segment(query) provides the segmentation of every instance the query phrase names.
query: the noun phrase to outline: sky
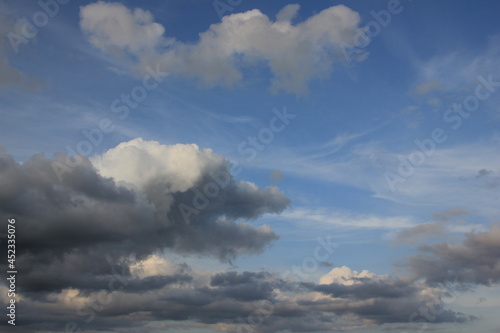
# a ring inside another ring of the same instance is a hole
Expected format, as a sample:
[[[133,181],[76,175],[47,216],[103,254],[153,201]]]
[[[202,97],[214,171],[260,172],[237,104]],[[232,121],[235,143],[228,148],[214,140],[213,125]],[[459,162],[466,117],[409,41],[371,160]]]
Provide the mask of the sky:
[[[0,236],[2,276],[7,275],[8,224],[15,220],[15,296],[10,296],[11,282],[2,277],[0,296],[3,312],[0,330],[21,332],[123,332],[128,333],[187,332],[287,333],[296,332],[500,332],[500,204],[500,3],[496,1],[436,1],[424,0],[328,1],[194,0],[136,1],[2,0],[0,6]],[[16,305],[15,328],[5,307],[14,300]]]

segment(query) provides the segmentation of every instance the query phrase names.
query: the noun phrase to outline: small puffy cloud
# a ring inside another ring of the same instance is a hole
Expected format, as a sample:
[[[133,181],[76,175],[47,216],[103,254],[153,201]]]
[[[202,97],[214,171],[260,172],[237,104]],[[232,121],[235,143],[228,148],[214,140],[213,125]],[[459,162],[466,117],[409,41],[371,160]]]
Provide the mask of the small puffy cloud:
[[[295,18],[297,15],[300,8],[300,5],[296,4],[289,4],[291,5],[287,5],[282,9],[280,10],[276,16],[277,21],[283,21],[288,22]]]
[[[81,18],[80,25],[82,30],[86,33],[90,43],[94,46],[106,52],[123,51],[136,54],[142,51],[153,50],[160,44],[165,30],[163,26],[153,21],[153,17],[150,12],[137,8],[132,11],[128,9],[120,3],[109,3],[101,1],[81,7]]]
[[[480,170],[479,170],[476,176],[476,178],[484,177],[492,174],[494,172],[491,170],[486,169],[482,169]]]
[[[103,177],[112,177],[115,181],[133,184],[139,189],[144,190],[153,183],[164,182],[169,192],[184,192],[191,188],[201,180],[203,176],[208,175],[218,169],[228,167],[228,161],[221,156],[215,154],[209,149],[200,150],[198,146],[194,144],[163,145],[154,141],[145,141],[139,138],[128,142],[124,142],[102,154],[93,158],[91,162]]]
[[[281,9],[275,21],[256,9],[223,17],[221,23],[213,24],[205,31],[201,33],[198,41],[194,43],[185,43],[165,36],[163,26],[154,22],[151,13],[138,9],[131,10],[119,3],[111,3],[97,2],[80,8],[80,26],[92,45],[104,52],[125,55],[141,69],[145,67],[160,64],[163,71],[197,79],[207,86],[223,85],[228,86],[238,85],[244,76],[241,69],[265,65],[269,67],[272,75],[272,89],[299,94],[307,92],[307,85],[310,80],[331,75],[334,64],[345,60],[342,45],[354,45],[355,36],[361,32],[359,27],[360,17],[356,12],[343,5],[332,6],[294,25],[291,21],[297,14],[300,5],[289,5]]]
[[[350,269],[350,268],[346,266],[341,266],[343,267],[338,267],[334,268],[329,272],[320,278],[319,284],[330,284],[334,283],[344,285],[350,285],[357,284],[361,283],[361,279],[366,278],[374,278],[376,275],[366,270],[364,270],[359,273]]]
[[[156,254],[154,254],[141,261],[137,261],[132,263],[129,268],[131,274],[138,277],[142,279],[147,277],[161,275],[168,275],[174,272],[181,270],[182,266],[175,264]]]

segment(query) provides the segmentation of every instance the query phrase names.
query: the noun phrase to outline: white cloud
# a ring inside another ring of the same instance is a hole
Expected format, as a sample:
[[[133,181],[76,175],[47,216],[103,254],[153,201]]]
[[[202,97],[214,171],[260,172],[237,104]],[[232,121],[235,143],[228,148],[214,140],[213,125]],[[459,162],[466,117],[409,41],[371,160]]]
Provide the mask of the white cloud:
[[[157,23],[153,22],[153,17],[150,12],[137,8],[131,11],[119,3],[107,3],[101,1],[81,7],[81,18],[80,25],[82,29],[88,36],[90,43],[96,47],[104,51],[110,52],[118,50],[125,50],[132,53],[138,53],[148,50],[152,50],[160,44],[163,34],[165,30],[163,26]]]
[[[329,272],[320,278],[319,284],[330,284],[335,283],[343,285],[349,285],[360,284],[363,282],[359,279],[363,278],[376,279],[377,275],[366,270],[360,272],[354,271],[350,268],[345,266],[334,268]]]
[[[179,265],[173,263],[166,260],[165,258],[155,254],[154,254],[144,260],[133,262],[129,267],[132,274],[142,279],[147,277],[159,275],[170,275],[179,271]]]
[[[153,182],[168,179],[168,187],[171,192],[183,192],[193,187],[203,175],[216,168],[223,167],[227,162],[223,157],[215,154],[209,149],[200,150],[198,146],[194,144],[163,145],[155,141],[144,141],[141,137],[121,144],[109,150],[102,155],[93,158],[92,163],[104,177],[113,177],[116,181],[123,181],[133,184],[141,189]]]
[[[304,94],[307,90],[307,83],[312,79],[330,75],[334,62],[343,61],[344,56],[340,47],[341,43],[355,45],[353,38],[359,30],[360,15],[347,7],[342,5],[330,7],[295,25],[291,24],[291,19],[296,16],[299,5],[288,5],[279,12],[275,21],[256,9],[223,17],[221,23],[211,25],[209,29],[201,33],[198,42],[189,44],[164,36],[164,27],[154,22],[151,13],[138,9],[130,10],[121,4],[97,2],[81,8],[81,28],[94,46],[107,53],[126,52],[142,68],[160,63],[164,71],[180,74],[198,79],[208,86],[221,85],[231,86],[239,83],[243,77],[241,68],[263,64],[269,66],[272,74],[272,89]]]

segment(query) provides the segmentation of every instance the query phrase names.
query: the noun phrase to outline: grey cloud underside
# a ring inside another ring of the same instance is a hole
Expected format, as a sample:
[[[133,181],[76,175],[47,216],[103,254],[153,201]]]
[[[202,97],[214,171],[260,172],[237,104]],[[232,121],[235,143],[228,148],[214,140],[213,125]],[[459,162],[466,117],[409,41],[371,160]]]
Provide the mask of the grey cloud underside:
[[[347,307],[342,309],[342,301],[326,306],[327,308],[331,308],[338,313],[353,313],[381,324],[385,323],[408,322],[411,317],[421,306],[431,304],[437,304],[443,307],[440,300],[441,294],[424,294],[425,286],[410,280],[406,281],[398,278],[386,278],[382,281],[369,278],[354,278],[359,283],[351,285],[346,285],[334,283],[327,285],[308,285],[312,290],[320,292],[342,300],[349,299],[354,303],[356,301],[366,301],[358,303],[355,307]],[[443,309],[436,316],[433,322],[437,323],[444,322],[463,322],[475,319],[475,317]]]
[[[271,229],[262,227],[256,228],[247,223],[237,223],[242,219],[254,219],[265,213],[280,213],[290,202],[282,193],[275,189],[247,189],[241,187],[239,182],[231,178],[230,184],[221,190],[221,195],[212,199],[207,207],[194,216],[189,224],[180,216],[178,206],[182,203],[192,206],[192,195],[185,192],[163,193],[158,198],[151,193],[145,194],[140,191],[116,185],[112,179],[100,176],[88,160],[84,160],[81,164],[65,174],[60,183],[52,167],[53,161],[38,154],[22,165],[15,162],[10,155],[0,154],[0,219],[5,223],[9,217],[16,217],[17,249],[17,264],[24,269],[17,286],[27,292],[57,291],[66,288],[77,288],[84,291],[90,291],[102,288],[107,277],[113,274],[110,263],[118,265],[115,270],[128,271],[127,258],[144,259],[159,250],[168,249],[180,253],[214,256],[222,260],[230,260],[240,254],[261,252],[278,237]],[[162,197],[170,195],[171,207],[164,215],[158,213]],[[154,283],[144,280],[144,285],[154,289],[169,283],[161,277]],[[211,178],[207,176],[194,185],[201,188]],[[59,155],[57,161],[64,163],[66,155]],[[4,253],[1,268],[5,270],[6,258]],[[130,286],[139,282],[131,280]]]
[[[237,318],[246,318],[255,310],[266,316],[263,325],[251,326],[256,332],[265,333],[288,329],[294,332],[304,332],[342,328],[344,318],[355,318],[359,321],[367,320],[372,324],[407,322],[412,314],[424,304],[440,304],[439,294],[423,293],[425,286],[390,278],[385,281],[374,281],[370,279],[361,279],[356,286],[341,286],[337,284],[323,285],[285,281],[268,272],[226,272],[212,275],[210,285],[196,286],[187,282],[181,286],[173,287],[167,283],[161,288],[145,291],[141,288],[126,288],[121,292],[116,292],[111,295],[105,305],[83,306],[78,313],[69,310],[62,304],[42,302],[32,299],[26,301],[23,310],[30,314],[30,320],[20,327],[34,327],[41,324],[52,331],[60,331],[64,324],[63,320],[74,320],[82,329],[123,331],[131,327],[144,325],[150,321],[165,321],[182,322],[188,320],[207,325],[224,324],[238,324]],[[476,318],[444,309],[436,316],[436,322],[465,322]],[[322,293],[323,297],[318,299],[295,299],[314,291]],[[89,324],[84,321],[93,315],[97,316]],[[277,295],[295,295],[285,299]],[[396,293],[389,290],[391,286],[395,286]],[[242,320],[243,325],[247,325],[248,321]],[[376,289],[381,285],[387,288]],[[353,297],[359,293],[363,295]],[[36,317],[37,322],[32,321]]]
[[[423,245],[419,247],[420,253],[414,256],[409,258],[407,265],[416,276],[425,278],[429,284],[440,284],[455,283],[463,287],[463,285],[490,285],[500,283],[500,227],[494,225],[489,231],[476,233],[470,233],[466,235],[466,239],[460,244],[441,243],[430,245]]]

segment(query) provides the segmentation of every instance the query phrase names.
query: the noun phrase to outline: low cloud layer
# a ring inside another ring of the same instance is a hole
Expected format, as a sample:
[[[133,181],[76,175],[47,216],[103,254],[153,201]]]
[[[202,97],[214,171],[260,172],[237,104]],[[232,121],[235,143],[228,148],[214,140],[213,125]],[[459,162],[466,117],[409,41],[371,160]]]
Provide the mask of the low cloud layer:
[[[332,6],[296,24],[291,23],[298,13],[300,5],[295,4],[286,6],[279,12],[274,20],[256,9],[223,17],[222,23],[212,24],[207,31],[201,33],[198,42],[188,44],[170,37],[163,26],[155,21],[151,13],[138,8],[131,10],[119,3],[105,3],[100,1],[80,8],[80,26],[92,45],[106,53],[138,60],[136,64],[140,68],[161,64],[162,71],[194,78],[209,86],[221,85],[232,86],[240,84],[245,69],[262,65],[268,66],[272,74],[272,89],[301,94],[306,92],[308,83],[311,79],[329,76],[335,63],[345,61],[342,49],[355,44],[353,40],[359,31],[360,16],[354,11],[343,5]]]
[[[302,332],[374,327],[381,324],[408,323],[426,319],[417,311],[423,307],[440,308],[433,312],[435,322],[464,322],[476,319],[474,317],[444,309],[441,300],[443,293],[440,289],[402,279],[376,275],[372,273],[358,274],[347,267],[335,268],[333,274],[339,277],[344,274],[342,283],[318,284],[311,282],[296,282],[282,279],[270,272],[239,272],[231,271],[212,274],[208,282],[200,283],[196,273],[184,266],[183,273],[168,277],[151,276],[143,277],[140,285],[119,274],[108,277],[109,282],[115,280],[118,290],[109,291],[106,287],[86,294],[73,288],[56,293],[47,293],[44,298],[26,297],[23,308],[33,316],[27,317],[34,322],[23,322],[23,327],[36,327],[59,332],[69,321],[82,330],[111,330],[127,332],[134,326],[141,332],[147,332],[146,324],[165,329],[174,327],[193,328],[202,326],[225,332],[248,331],[267,333],[283,330]]]
[[[287,280],[270,271],[250,272],[198,272],[182,262],[168,262],[163,254],[209,256],[228,261],[240,255],[261,252],[278,237],[268,226],[255,227],[243,220],[253,220],[266,213],[281,213],[290,202],[276,187],[260,189],[252,183],[236,180],[231,176],[229,161],[207,149],[200,149],[195,145],[163,145],[157,142],[136,139],[120,145],[91,160],[85,159],[58,178],[53,168],[55,161],[61,165],[73,159],[61,153],[53,161],[40,154],[21,164],[4,152],[0,155],[0,218],[5,221],[10,217],[17,218],[17,264],[24,269],[17,279],[18,293],[23,303],[18,323],[20,330],[64,331],[68,325],[84,330],[146,332],[148,322],[167,330],[171,327],[210,327],[219,331],[233,331],[250,328],[256,332],[266,333],[287,329],[297,332],[363,327],[391,323],[406,323],[420,315],[416,311],[423,305],[434,304],[441,307],[434,322],[465,322],[476,318],[442,308],[441,299],[445,292],[439,288],[411,278],[399,278],[363,271],[359,273],[347,267],[335,267],[317,282]],[[487,283],[499,280],[495,272],[485,270],[498,253],[490,250],[498,237],[498,229],[493,229],[490,234],[469,235],[463,246],[476,259],[484,255],[471,269],[480,268],[477,279],[469,279],[470,283]],[[453,268],[454,262],[444,264],[442,247],[423,249],[433,253],[438,267]],[[427,262],[412,258],[412,263],[425,278]],[[258,325],[245,319],[252,313],[260,313],[264,320]],[[490,280],[479,280],[480,276],[491,276]],[[439,280],[433,276],[428,282]],[[185,213],[190,212],[188,222]]]

